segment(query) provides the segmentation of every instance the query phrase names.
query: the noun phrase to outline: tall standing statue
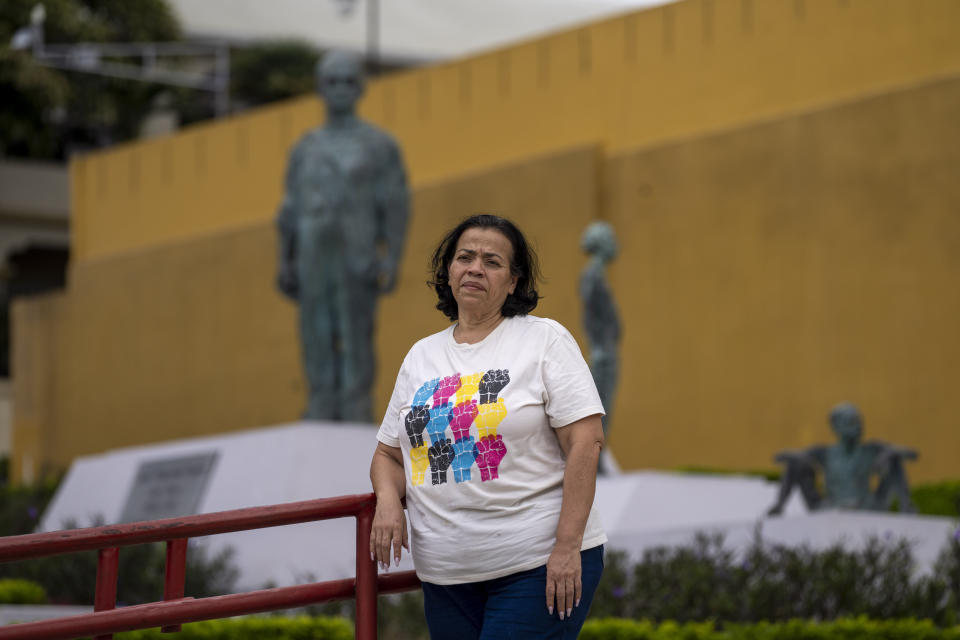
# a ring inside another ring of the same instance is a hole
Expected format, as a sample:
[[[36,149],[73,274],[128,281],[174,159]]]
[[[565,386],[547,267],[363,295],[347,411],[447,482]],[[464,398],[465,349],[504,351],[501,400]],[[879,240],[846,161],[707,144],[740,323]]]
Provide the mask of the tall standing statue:
[[[407,227],[409,196],[400,150],[390,135],[356,117],[356,104],[364,89],[361,59],[345,53],[327,53],[317,68],[317,88],[326,105],[326,124],[303,135],[290,154],[283,201],[276,221],[280,242],[277,288],[300,305],[300,329],[309,396],[305,419],[372,422],[371,392],[375,368],[373,337],[377,297],[394,289]]]
[[[583,311],[583,323],[588,337],[590,354],[590,368],[603,405],[607,413],[602,420],[604,433],[608,434],[618,376],[619,362],[618,354],[621,329],[618,312],[605,275],[606,267],[616,256],[617,245],[612,227],[604,222],[594,222],[587,227],[581,238],[581,247],[591,258],[581,274],[579,289]]]
[[[768,513],[772,515],[780,515],[794,487],[799,489],[809,510],[834,508],[868,510],[887,510],[894,498],[898,500],[900,511],[914,512],[903,462],[917,458],[916,451],[878,441],[862,442],[862,417],[857,407],[849,403],[843,403],[833,408],[828,418],[838,440],[834,445],[819,445],[798,451],[782,451],[774,459],[785,465],[777,501]],[[816,474],[819,470],[823,475],[824,495],[817,490]],[[870,487],[873,476],[877,477],[875,490]]]

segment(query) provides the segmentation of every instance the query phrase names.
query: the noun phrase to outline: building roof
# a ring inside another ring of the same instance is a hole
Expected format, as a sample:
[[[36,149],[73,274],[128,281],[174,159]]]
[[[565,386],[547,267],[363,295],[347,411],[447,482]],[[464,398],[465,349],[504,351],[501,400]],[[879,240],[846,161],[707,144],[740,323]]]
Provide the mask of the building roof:
[[[41,161],[5,158],[0,161],[0,268],[10,254],[32,245],[66,247],[69,241],[68,232],[69,205],[68,174],[66,167],[58,163]]]

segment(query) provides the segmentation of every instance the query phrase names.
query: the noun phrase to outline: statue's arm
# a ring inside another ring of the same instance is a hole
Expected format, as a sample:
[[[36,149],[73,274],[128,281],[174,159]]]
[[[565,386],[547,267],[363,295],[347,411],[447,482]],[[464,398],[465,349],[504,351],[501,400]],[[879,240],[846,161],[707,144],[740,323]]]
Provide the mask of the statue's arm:
[[[610,297],[611,321],[610,319],[611,327],[611,333],[616,343],[620,342],[622,333],[622,329],[618,310],[613,297],[612,290],[611,292],[608,284],[606,288]]]
[[[776,503],[768,511],[768,515],[777,515],[781,514],[791,493],[795,487],[799,488],[808,509],[816,509],[821,504],[822,498],[816,488],[815,475],[818,468],[822,469],[826,448],[822,446],[816,446],[805,449],[799,450],[785,450],[776,454],[775,461],[784,465],[785,468],[782,475]]]
[[[588,264],[581,274],[579,286],[583,315],[583,325],[592,347],[602,342],[603,336],[602,324],[604,320],[599,317],[598,310],[599,306],[598,295],[602,277],[593,266]]]
[[[277,287],[284,294],[294,300],[298,299],[299,291],[299,279],[296,267],[297,252],[298,214],[294,193],[294,185],[300,160],[299,145],[290,155],[286,174],[283,198],[275,221],[278,233],[279,244],[278,253]]]
[[[813,446],[805,449],[787,450],[778,452],[775,456],[775,461],[784,465],[792,465],[807,466],[813,469],[822,468],[824,464],[826,451],[826,447],[822,446]]]
[[[380,224],[379,239],[384,249],[381,267],[381,287],[384,292],[389,292],[394,288],[403,251],[409,218],[409,192],[406,173],[399,147],[390,139],[385,150],[385,156],[378,188],[377,206]]]
[[[581,276],[579,291],[583,305],[584,319],[584,325],[592,344],[614,352],[620,340],[621,328],[619,317],[610,287],[606,279],[604,266],[592,260],[584,269]]]
[[[913,460],[917,459],[918,455],[916,450],[909,448],[891,444],[876,440],[872,440],[862,445],[873,453],[874,457],[873,470],[881,474],[886,472],[894,461],[901,462],[907,460]]]
[[[823,469],[826,465],[827,459],[827,453],[830,447],[826,445],[815,445],[804,450],[806,458],[810,461],[810,463]]]

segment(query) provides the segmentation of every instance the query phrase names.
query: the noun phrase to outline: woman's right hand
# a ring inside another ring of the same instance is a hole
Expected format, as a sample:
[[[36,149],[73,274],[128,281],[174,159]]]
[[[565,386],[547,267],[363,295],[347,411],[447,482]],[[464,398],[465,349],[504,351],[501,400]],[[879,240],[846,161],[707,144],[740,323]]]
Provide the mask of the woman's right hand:
[[[371,559],[377,561],[384,570],[390,567],[391,551],[397,565],[401,556],[401,547],[409,549],[405,514],[401,501],[405,494],[406,482],[401,449],[378,442],[371,464],[371,481],[377,500],[370,538],[370,547]]]
[[[371,559],[376,561],[382,569],[390,568],[391,550],[394,561],[398,566],[401,556],[401,547],[409,551],[409,547],[406,520],[403,507],[399,498],[388,498],[378,497],[371,533],[370,545]]]

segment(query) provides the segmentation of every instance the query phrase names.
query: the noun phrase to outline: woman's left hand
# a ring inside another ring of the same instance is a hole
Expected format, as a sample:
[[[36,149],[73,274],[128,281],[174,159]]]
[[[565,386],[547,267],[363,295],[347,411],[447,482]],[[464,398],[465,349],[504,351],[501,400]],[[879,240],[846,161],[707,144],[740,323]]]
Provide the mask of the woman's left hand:
[[[547,564],[546,598],[548,611],[553,615],[555,601],[561,620],[570,616],[574,607],[579,606],[582,594],[580,549],[586,524],[594,498],[598,459],[604,440],[600,415],[596,414],[559,428],[555,432],[566,459],[564,474],[562,506],[557,527],[556,542]]]
[[[579,546],[562,545],[558,542],[554,547],[546,566],[547,571],[546,580],[546,602],[549,613],[553,616],[555,603],[561,620],[570,616],[574,607],[579,605],[582,591],[581,572],[581,558]]]

